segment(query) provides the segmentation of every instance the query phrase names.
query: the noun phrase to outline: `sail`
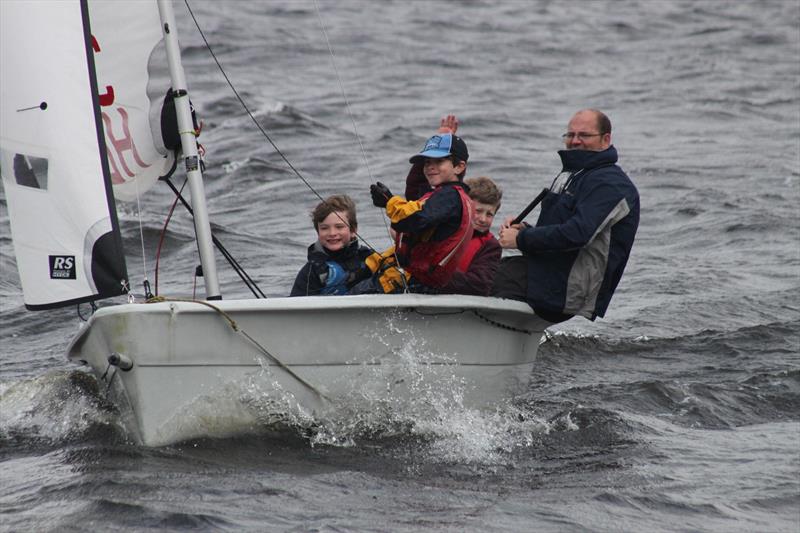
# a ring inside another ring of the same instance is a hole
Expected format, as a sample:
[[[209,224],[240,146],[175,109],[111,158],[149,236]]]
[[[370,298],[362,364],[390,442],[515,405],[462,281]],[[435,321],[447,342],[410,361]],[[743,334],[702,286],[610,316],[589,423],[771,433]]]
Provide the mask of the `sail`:
[[[161,35],[156,2],[99,2],[89,9],[85,0],[28,2],[4,0],[0,4],[0,171],[7,202],[14,246],[26,308],[43,309],[124,294],[127,277],[111,183],[116,180],[122,196],[131,196],[132,179],[142,170],[149,170],[151,183],[172,163],[156,150],[151,125],[153,112],[147,94],[147,63]],[[103,57],[103,71],[95,70],[95,61]],[[151,29],[145,32],[139,18],[146,18]],[[125,72],[119,66],[128,66],[133,72]],[[138,187],[141,193],[147,186],[145,182]]]
[[[154,184],[160,176],[167,174],[174,162],[174,154],[164,147],[161,130],[161,111],[169,85],[169,76],[158,8],[156,0],[140,0],[114,1],[89,1],[89,11],[100,104],[110,172],[115,198],[125,201],[134,200]]]

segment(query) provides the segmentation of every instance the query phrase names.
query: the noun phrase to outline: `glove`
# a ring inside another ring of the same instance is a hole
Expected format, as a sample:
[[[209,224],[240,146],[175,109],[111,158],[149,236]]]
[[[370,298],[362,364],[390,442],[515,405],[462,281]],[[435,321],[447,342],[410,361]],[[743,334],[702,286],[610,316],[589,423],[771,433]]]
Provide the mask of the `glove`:
[[[385,208],[387,204],[389,199],[393,196],[391,192],[385,185],[380,182],[376,182],[376,183],[370,186],[370,191],[372,198],[373,204],[377,207]]]
[[[396,266],[390,266],[381,272],[378,276],[378,280],[385,294],[390,294],[402,292],[409,282],[411,277],[410,273],[399,270]]]
[[[372,273],[378,273],[387,267],[395,264],[395,247],[392,246],[382,253],[375,252],[365,259],[365,263],[366,265]]]

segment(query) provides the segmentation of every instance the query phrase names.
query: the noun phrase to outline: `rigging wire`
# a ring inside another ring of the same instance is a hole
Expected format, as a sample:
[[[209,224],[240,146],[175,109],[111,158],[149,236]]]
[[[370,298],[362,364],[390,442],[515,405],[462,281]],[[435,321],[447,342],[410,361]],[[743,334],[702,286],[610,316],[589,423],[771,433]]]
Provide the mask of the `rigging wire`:
[[[146,266],[146,256],[144,243],[144,239],[141,207],[140,194],[138,183],[138,179],[133,179],[136,192],[138,225],[139,225],[140,240],[142,252],[143,274],[144,279],[143,283],[146,299],[152,297]]]
[[[160,253],[165,236],[168,224],[173,214],[177,202],[181,201],[184,206],[192,217],[194,216],[193,210],[181,194],[188,181],[187,177],[179,190],[173,185],[169,178],[173,175],[176,169],[179,158],[179,152],[176,148],[172,165],[165,175],[159,177],[159,180],[167,183],[174,193],[176,198],[167,216],[161,235],[156,255],[155,276],[155,286],[156,292],[155,296],[158,296],[158,277]],[[227,250],[217,238],[212,233],[212,241],[217,248],[246,285],[257,298],[268,298],[255,282],[238,262]],[[204,147],[198,142],[198,152],[201,156],[200,165],[204,170],[204,164],[201,157],[206,153]],[[198,129],[195,133],[196,137],[202,129],[202,120]],[[149,300],[153,298],[152,294],[145,299]],[[149,282],[146,282],[149,294]],[[195,273],[195,287],[196,285],[196,279],[197,273]]]
[[[331,59],[332,66],[336,75],[337,80],[348,114],[353,126],[354,135],[360,147],[361,152],[370,180],[373,181],[373,176],[362,140],[359,134],[355,119],[338,69],[336,63],[336,58],[328,36],[317,0],[313,0],[321,30],[325,39],[326,43]]]
[[[265,298],[267,297],[228,250],[224,246],[218,238],[212,234],[212,242],[251,291],[257,298]],[[192,216],[194,216],[194,211],[179,191],[171,181],[168,176],[160,178],[173,190],[177,198]]]
[[[279,148],[255,117],[237,90],[227,74],[212,48],[190,6],[188,0],[184,0],[187,9],[206,47],[236,98],[242,106],[246,113],[257,128],[274,149],[280,157],[292,171],[319,200],[324,203],[326,201],[290,161]],[[374,252],[378,251],[357,231],[353,233],[369,248]],[[345,219],[341,221],[348,223]]]
[[[359,145],[361,152],[369,177],[369,181],[373,183],[374,179],[366,152],[360,135],[357,126],[344,86],[342,79],[336,64],[336,58],[322,17],[320,8],[317,0],[314,0],[314,3],[320,27],[326,42],[331,59],[331,63],[347,110],[348,115],[352,123],[354,135]],[[381,219],[390,241],[393,241],[385,210],[381,209],[382,214]],[[400,269],[400,262],[395,250],[394,256],[396,268]],[[408,288],[405,280],[405,275],[400,275],[403,282],[404,292],[408,292]]]

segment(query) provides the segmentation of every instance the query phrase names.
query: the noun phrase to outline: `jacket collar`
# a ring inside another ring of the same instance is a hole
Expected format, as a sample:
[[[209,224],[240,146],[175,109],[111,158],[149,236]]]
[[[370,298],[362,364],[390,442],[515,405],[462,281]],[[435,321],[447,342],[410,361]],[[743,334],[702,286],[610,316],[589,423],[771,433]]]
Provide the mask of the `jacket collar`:
[[[616,163],[618,159],[618,153],[613,145],[605,150],[599,152],[584,150],[561,150],[558,152],[562,162],[563,168],[562,172],[569,172],[573,173],[583,169],[589,170],[601,166],[612,165]]]
[[[353,239],[346,247],[334,252],[330,251],[323,247],[318,239],[308,247],[308,261],[315,261],[313,260],[321,261],[333,260],[335,261],[345,259],[358,251],[359,246],[358,239]]]

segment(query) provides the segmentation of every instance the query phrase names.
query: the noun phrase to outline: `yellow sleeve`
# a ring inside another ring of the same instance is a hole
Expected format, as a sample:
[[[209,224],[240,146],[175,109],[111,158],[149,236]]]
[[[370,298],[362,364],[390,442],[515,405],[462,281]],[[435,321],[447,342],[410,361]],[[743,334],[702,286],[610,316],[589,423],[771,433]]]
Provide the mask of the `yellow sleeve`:
[[[398,222],[423,209],[424,201],[409,201],[399,196],[392,196],[389,200],[386,206],[386,211],[392,223]]]

